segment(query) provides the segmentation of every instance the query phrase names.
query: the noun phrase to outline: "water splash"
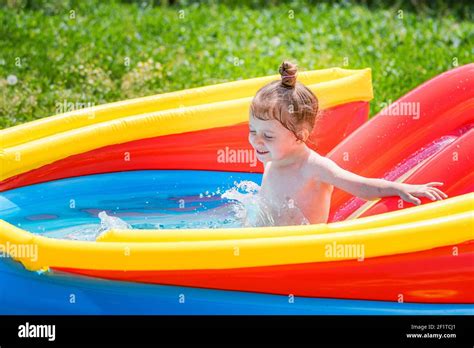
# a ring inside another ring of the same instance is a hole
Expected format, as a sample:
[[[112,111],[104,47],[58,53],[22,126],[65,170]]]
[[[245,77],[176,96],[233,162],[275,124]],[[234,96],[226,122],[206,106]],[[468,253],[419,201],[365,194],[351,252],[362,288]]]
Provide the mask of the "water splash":
[[[231,200],[230,206],[234,213],[236,219],[240,222],[242,227],[263,226],[274,226],[275,224],[271,210],[267,203],[261,198],[260,194],[261,187],[253,181],[243,181],[239,182],[234,182],[235,186],[221,194],[221,198]]]
[[[105,211],[101,211],[98,215],[100,219],[100,226],[97,231],[96,235],[96,239],[98,237],[107,231],[111,229],[131,229],[131,227],[128,223],[117,217],[109,216]]]
[[[305,225],[310,223],[298,207],[295,206],[293,200],[290,199],[278,206],[276,206],[262,197],[260,193],[261,187],[257,184],[251,181],[242,181],[238,183],[234,182],[235,186],[225,192],[221,197],[233,201],[232,208],[236,217],[241,223],[242,227],[286,226],[293,225]]]
[[[111,229],[130,229],[133,227],[118,217],[110,216],[104,211],[100,211],[98,215],[100,222],[99,224],[86,224],[64,229],[59,229],[45,234],[43,235],[52,238],[61,238],[71,240],[90,241],[94,241],[101,235],[107,231]],[[153,226],[154,229],[159,227]]]
[[[261,188],[256,182],[246,181],[234,182],[232,187],[226,190],[221,187],[212,192],[207,191],[198,195],[199,199],[192,204],[196,204],[193,209],[174,209],[165,214],[154,214],[153,210],[148,211],[151,215],[141,212],[137,215],[122,211],[117,214],[121,217],[108,215],[110,211],[100,211],[96,216],[100,221],[87,224],[76,225],[48,232],[43,234],[48,237],[87,241],[94,241],[102,234],[111,229],[132,229],[136,230],[145,229],[155,230],[162,229],[207,229],[275,226],[309,224],[299,209],[290,204],[286,204],[277,209],[262,198],[260,194]],[[192,199],[184,197],[187,202]],[[127,221],[120,219],[125,217]]]

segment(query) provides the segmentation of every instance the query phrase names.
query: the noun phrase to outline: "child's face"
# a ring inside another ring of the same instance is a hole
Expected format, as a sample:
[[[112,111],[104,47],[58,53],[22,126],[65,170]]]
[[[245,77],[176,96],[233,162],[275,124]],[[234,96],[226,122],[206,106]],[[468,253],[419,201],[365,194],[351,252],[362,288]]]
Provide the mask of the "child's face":
[[[301,146],[293,132],[284,127],[278,120],[260,120],[250,115],[249,124],[249,141],[250,143],[256,151],[258,160],[262,162],[275,161],[283,159],[294,151],[296,147]]]

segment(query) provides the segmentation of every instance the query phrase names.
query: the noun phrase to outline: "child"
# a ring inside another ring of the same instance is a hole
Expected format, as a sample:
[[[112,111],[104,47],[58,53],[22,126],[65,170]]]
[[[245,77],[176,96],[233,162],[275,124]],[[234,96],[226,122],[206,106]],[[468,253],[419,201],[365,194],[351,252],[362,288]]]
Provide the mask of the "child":
[[[400,196],[403,200],[418,205],[422,203],[418,197],[427,197],[432,200],[440,200],[447,198],[446,194],[436,187],[444,183],[434,182],[422,185],[413,185],[393,182],[382,179],[366,178],[344,170],[331,160],[318,154],[307,146],[306,142],[314,126],[318,108],[318,101],[315,95],[304,85],[296,81],[297,66],[289,62],[283,62],[280,67],[281,80],[271,82],[260,89],[252,100],[249,121],[249,141],[257,153],[257,157],[264,165],[264,172],[259,196],[271,214],[274,225],[285,225],[326,223],[328,218],[331,198],[334,186],[366,200],[372,200],[387,196]]]

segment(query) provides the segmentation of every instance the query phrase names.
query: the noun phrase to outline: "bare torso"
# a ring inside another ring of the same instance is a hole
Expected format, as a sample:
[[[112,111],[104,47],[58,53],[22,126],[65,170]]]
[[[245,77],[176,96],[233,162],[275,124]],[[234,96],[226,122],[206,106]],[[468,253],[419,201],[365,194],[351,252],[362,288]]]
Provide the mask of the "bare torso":
[[[329,212],[331,196],[333,189],[332,185],[319,181],[314,171],[314,164],[317,163],[317,154],[313,153],[305,162],[285,167],[272,166],[271,162],[265,163],[265,169],[260,192],[261,196],[270,208],[275,221],[275,225],[295,225],[307,223],[315,224],[327,222]],[[312,170],[309,170],[309,162],[313,163]]]

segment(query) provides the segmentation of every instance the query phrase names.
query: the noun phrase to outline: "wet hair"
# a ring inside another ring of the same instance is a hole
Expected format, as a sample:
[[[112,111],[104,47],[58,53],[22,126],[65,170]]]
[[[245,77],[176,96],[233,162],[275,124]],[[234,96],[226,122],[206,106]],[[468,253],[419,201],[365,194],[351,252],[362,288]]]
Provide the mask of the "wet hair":
[[[290,62],[284,60],[279,69],[281,80],[272,81],[258,90],[250,105],[250,115],[261,120],[277,120],[286,128],[295,134],[296,138],[300,139],[297,134],[302,128],[306,127],[310,134],[313,129],[318,111],[318,100],[311,90],[303,84],[297,81],[297,66]]]

